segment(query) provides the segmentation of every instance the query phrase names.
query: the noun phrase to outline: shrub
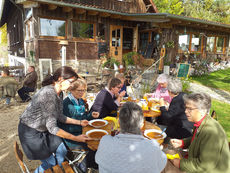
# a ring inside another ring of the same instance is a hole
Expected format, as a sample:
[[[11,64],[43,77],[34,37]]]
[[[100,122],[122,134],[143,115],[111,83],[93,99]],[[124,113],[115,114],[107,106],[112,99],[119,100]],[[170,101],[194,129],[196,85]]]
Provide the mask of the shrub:
[[[112,57],[111,58],[107,58],[106,62],[102,65],[102,67],[106,67],[112,69],[114,68],[114,64],[116,64],[118,67],[120,65],[119,61]]]

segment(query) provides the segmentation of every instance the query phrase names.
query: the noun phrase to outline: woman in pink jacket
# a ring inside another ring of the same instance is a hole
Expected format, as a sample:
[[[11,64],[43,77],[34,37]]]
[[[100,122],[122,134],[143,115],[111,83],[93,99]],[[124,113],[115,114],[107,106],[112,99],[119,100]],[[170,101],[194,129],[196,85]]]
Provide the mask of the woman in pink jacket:
[[[157,79],[158,85],[155,92],[153,93],[152,97],[160,99],[161,98],[162,98],[169,103],[170,103],[172,99],[168,92],[167,86],[169,77],[169,75],[165,74],[160,74]]]

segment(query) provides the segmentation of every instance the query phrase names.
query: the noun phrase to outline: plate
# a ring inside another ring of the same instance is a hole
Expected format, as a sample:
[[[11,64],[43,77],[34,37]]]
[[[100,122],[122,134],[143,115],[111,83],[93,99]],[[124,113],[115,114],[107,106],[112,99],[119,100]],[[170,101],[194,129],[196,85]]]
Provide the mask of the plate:
[[[95,139],[101,139],[104,135],[108,135],[108,132],[106,130],[100,129],[93,129],[88,131],[87,130],[86,135],[89,137]]]
[[[151,110],[157,112],[162,112],[158,109],[153,107],[152,109],[151,107]]]
[[[89,120],[89,125],[93,127],[98,128],[105,126],[108,124],[108,121],[101,119],[95,119],[90,121]]]
[[[146,138],[154,139],[158,140],[166,138],[166,136],[167,136],[165,132],[161,133],[163,132],[161,130],[153,129],[149,129],[144,131],[144,136],[148,137]]]

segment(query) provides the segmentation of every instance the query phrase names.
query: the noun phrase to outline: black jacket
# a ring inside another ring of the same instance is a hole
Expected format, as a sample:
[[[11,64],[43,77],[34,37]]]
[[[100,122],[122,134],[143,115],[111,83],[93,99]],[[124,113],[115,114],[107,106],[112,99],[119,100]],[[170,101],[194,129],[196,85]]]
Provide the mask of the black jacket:
[[[107,116],[113,116],[113,117],[117,116],[117,112],[118,106],[115,102],[111,95],[106,89],[103,89],[98,93],[90,111],[100,112],[99,118],[103,118]]]
[[[188,121],[188,120],[185,113],[185,105],[183,99],[183,97],[184,93],[179,93],[179,95],[173,98],[171,102],[168,110],[166,110],[165,106],[160,107],[161,112],[161,116],[157,118],[157,123],[161,125],[166,125],[167,127],[166,133],[168,137],[181,139],[184,138],[188,137],[192,135],[193,123]]]

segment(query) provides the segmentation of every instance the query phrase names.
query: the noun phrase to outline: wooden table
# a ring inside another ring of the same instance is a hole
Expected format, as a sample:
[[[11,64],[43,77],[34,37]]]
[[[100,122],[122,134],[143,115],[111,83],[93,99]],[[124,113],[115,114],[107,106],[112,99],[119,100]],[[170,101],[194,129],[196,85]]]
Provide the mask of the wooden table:
[[[144,118],[145,117],[153,117],[153,118],[157,117],[161,115],[161,112],[154,111],[150,110],[146,111],[143,111]]]
[[[89,125],[88,125],[84,127],[83,126],[82,134],[86,134],[87,131],[94,129],[101,129],[106,130],[111,136],[112,124],[110,121],[106,126],[99,128],[95,128]],[[93,150],[97,150],[100,140],[89,140],[86,142],[88,147]]]
[[[52,169],[50,168],[44,171],[44,173],[74,173],[73,169],[71,167],[67,161],[66,161],[62,163],[62,168],[58,165],[53,166]]]
[[[98,149],[98,147],[100,140],[90,140],[86,142],[88,147],[93,150],[94,150],[94,151]],[[154,124],[147,121],[145,121],[143,129],[145,130],[150,129],[154,129],[161,130],[158,126],[154,125]],[[105,126],[99,129],[101,129],[106,130],[111,136],[112,123],[111,121],[107,121],[110,122]],[[97,129],[91,126],[88,125],[84,127],[83,128],[82,134],[86,134],[87,131],[94,129]],[[163,142],[163,139],[157,142],[161,143]]]
[[[143,110],[143,113],[144,117],[150,117],[154,118],[160,116],[161,115],[161,111],[159,110],[160,111],[155,111],[151,110],[151,108],[148,109],[150,110]],[[150,106],[160,105],[158,103],[154,102],[150,104],[152,105]],[[121,102],[121,104],[120,108],[123,107],[121,106],[127,102],[122,101],[124,102]],[[133,102],[137,103],[139,101],[135,100],[131,100],[131,102]]]

